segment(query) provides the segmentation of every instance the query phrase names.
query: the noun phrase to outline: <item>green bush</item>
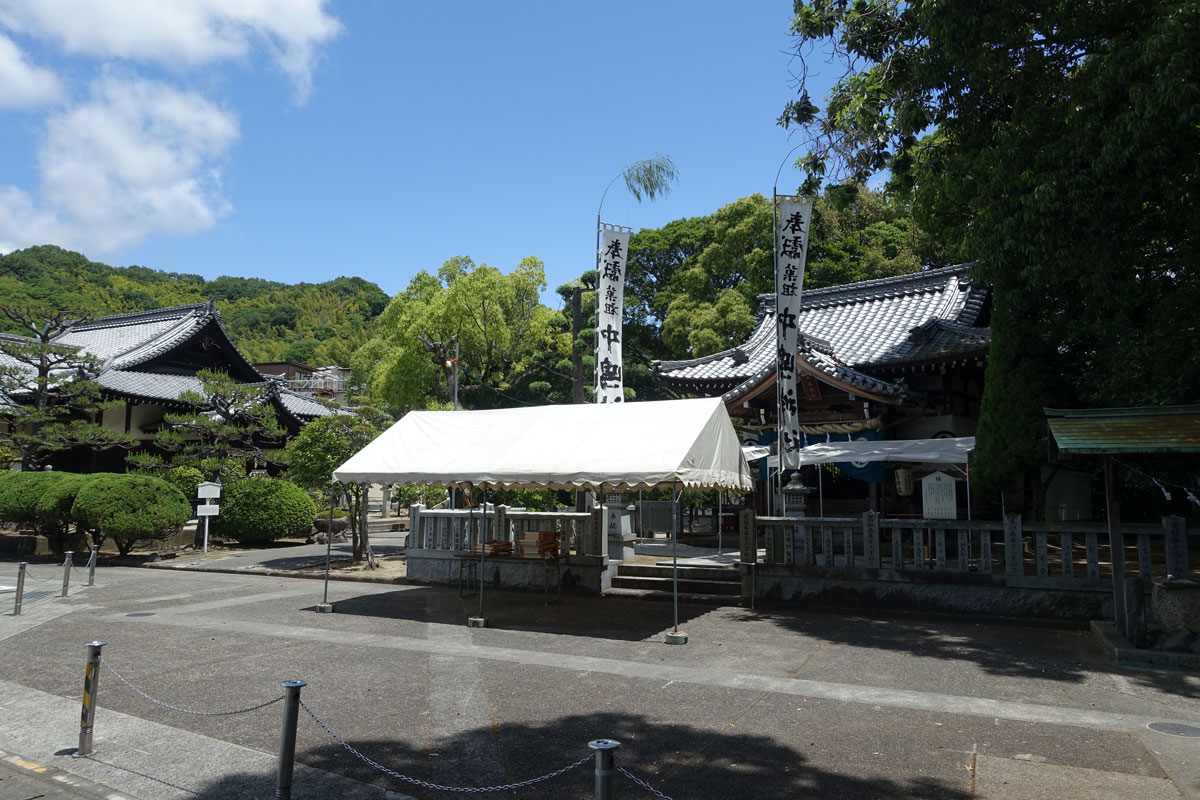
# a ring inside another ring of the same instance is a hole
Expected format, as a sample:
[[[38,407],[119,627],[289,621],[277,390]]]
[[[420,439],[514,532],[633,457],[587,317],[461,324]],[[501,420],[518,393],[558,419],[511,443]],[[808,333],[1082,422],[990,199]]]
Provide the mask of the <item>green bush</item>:
[[[316,514],[316,506],[303,489],[288,481],[269,478],[246,478],[226,486],[219,515],[212,519],[213,531],[219,535],[232,538],[243,544],[272,541],[282,538],[304,538],[311,532]]]
[[[53,473],[10,471],[0,474],[0,520],[20,525],[37,524],[37,502],[48,483],[44,476]]]
[[[328,518],[330,514],[330,510],[328,506],[317,506],[315,517],[318,518]],[[335,519],[349,516],[349,512],[341,508],[333,508],[333,516]]]
[[[46,537],[50,546],[55,553],[62,553],[70,530],[70,502],[83,477],[73,473],[37,471],[7,471],[0,474],[0,520],[21,525],[30,525],[40,534]]]
[[[122,555],[127,555],[138,541],[163,539],[183,526],[190,517],[191,506],[182,492],[161,478],[136,474],[101,474],[88,475],[78,491],[71,511],[72,516],[80,526],[91,530],[97,544],[111,536]]]
[[[77,493],[90,476],[64,472],[43,472],[43,490],[38,497],[35,507],[35,518],[39,532],[46,537],[53,551],[59,553],[66,549],[66,544],[73,520],[71,512]]]

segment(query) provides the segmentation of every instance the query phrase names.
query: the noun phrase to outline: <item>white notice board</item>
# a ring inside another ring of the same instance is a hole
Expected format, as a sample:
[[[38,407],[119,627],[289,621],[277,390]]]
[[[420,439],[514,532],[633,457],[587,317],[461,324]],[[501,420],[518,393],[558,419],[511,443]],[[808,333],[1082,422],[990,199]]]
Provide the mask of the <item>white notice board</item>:
[[[957,519],[956,482],[952,476],[942,472],[935,472],[921,479],[923,510],[923,516],[927,519]]]

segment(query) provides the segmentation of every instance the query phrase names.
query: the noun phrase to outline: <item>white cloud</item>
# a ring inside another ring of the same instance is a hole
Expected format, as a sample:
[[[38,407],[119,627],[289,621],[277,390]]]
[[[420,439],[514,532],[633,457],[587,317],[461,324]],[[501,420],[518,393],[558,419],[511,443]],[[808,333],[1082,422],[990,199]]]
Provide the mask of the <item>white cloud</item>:
[[[151,234],[187,235],[211,228],[230,208],[220,193],[220,168],[239,133],[236,117],[195,93],[143,79],[123,80],[108,72],[93,84],[88,101],[49,117],[37,160],[42,179],[38,200],[16,187],[0,187],[0,250],[50,242],[80,249],[110,252],[139,242]]]
[[[29,63],[24,54],[12,40],[0,34],[0,108],[32,108],[55,100],[62,94],[62,88],[58,79],[53,72]]]
[[[339,34],[342,25],[324,11],[325,0],[109,0],[0,0],[0,24],[7,29],[53,41],[70,54],[162,64],[171,67],[189,67],[245,58],[256,44],[262,44],[293,81],[298,100],[303,102],[311,91],[312,71],[316,48]]]

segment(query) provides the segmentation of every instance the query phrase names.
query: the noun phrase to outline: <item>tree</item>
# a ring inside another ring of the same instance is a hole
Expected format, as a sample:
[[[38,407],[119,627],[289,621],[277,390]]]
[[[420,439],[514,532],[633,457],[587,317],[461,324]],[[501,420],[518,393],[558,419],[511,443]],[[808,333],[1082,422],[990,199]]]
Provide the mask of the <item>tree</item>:
[[[0,304],[0,317],[27,334],[22,337],[0,335],[0,419],[7,424],[5,443],[19,458],[23,469],[36,470],[43,468],[55,454],[77,447],[133,447],[137,441],[125,433],[104,427],[95,421],[109,404],[102,402],[99,384],[86,378],[99,370],[98,361],[74,347],[55,344],[55,340],[86,320],[86,316],[76,309],[54,309],[35,303],[21,306]]]
[[[802,57],[814,46],[831,46],[848,67],[822,112],[802,89],[779,120],[804,129],[812,149],[800,161],[809,188],[826,179],[862,181],[884,169],[890,170],[892,185],[911,196],[918,219],[952,253],[971,253],[977,260],[976,275],[994,286],[991,347],[972,483],[995,490],[1046,462],[1044,406],[1109,406],[1188,403],[1200,395],[1200,358],[1195,325],[1200,289],[1196,266],[1200,229],[1194,203],[1200,168],[1200,7],[1181,0],[1058,0],[1035,9],[1009,0],[970,9],[933,2],[815,0],[797,4],[792,27]]]
[[[201,370],[196,373],[203,388],[199,391],[184,391],[177,400],[191,407],[193,411],[164,414],[162,427],[155,441],[156,448],[164,452],[142,452],[131,455],[128,460],[131,466],[143,471],[159,471],[184,466],[197,468],[209,479],[223,482],[245,474],[247,462],[284,464],[285,456],[282,448],[285,432],[278,422],[273,406],[266,399],[262,387],[235,382],[227,373],[211,370]]]
[[[299,486],[328,499],[333,481],[333,471],[377,437],[380,431],[368,420],[358,416],[339,414],[319,418],[306,425],[287,446],[288,466],[287,476]],[[360,529],[362,503],[366,501],[364,487],[357,484],[351,484],[345,487],[350,499],[350,520],[352,539],[353,563],[360,563],[365,557],[369,565],[374,566],[375,559],[370,547],[367,531]]]
[[[540,303],[540,292],[545,286],[543,264],[533,256],[522,260],[509,275],[485,264],[476,265],[469,257],[461,256],[446,261],[436,276],[421,270],[405,290],[396,296],[376,321],[374,336],[357,351],[351,363],[353,382],[370,386],[370,396],[400,410],[451,406],[454,393],[452,359],[459,353],[459,401],[467,407],[493,407],[520,402],[539,402],[530,385],[544,376],[546,361],[534,358],[536,353],[554,350],[569,353],[570,339],[549,325],[554,313]]]

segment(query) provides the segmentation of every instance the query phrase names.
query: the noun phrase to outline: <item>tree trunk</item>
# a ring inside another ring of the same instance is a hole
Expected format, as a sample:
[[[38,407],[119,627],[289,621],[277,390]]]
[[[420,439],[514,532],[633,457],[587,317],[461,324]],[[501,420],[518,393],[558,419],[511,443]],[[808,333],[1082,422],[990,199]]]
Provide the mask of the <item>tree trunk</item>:
[[[369,484],[363,483],[360,489],[361,498],[360,503],[360,521],[362,552],[369,568],[377,568],[378,562],[369,544],[368,520],[369,506],[368,502]]]

